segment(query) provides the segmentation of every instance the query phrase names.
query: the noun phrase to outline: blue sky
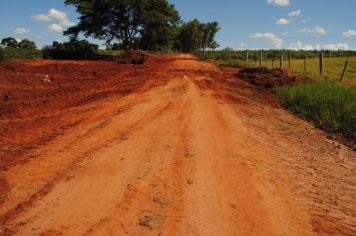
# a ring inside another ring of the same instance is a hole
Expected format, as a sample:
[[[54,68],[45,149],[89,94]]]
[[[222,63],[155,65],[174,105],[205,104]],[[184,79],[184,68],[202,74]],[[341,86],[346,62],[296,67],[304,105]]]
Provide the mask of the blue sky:
[[[194,0],[190,1],[182,0],[170,0],[176,7],[185,21],[197,18],[204,22],[211,21],[218,21],[222,29],[217,36],[217,40],[221,48],[230,47],[235,49],[280,48],[303,49],[356,49],[356,1],[352,0]],[[0,38],[11,36],[17,39],[29,38],[33,40],[40,46],[51,44],[53,40],[63,41],[67,39],[62,36],[62,30],[76,22],[78,16],[74,8],[65,6],[62,0],[33,0],[29,1],[19,0],[2,0],[0,11]]]

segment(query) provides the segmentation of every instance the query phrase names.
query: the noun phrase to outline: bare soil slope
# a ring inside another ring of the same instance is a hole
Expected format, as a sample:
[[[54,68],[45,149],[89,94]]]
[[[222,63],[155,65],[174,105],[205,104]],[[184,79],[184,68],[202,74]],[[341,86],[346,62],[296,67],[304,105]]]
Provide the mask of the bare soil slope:
[[[236,78],[233,71],[223,70],[211,64],[199,61],[189,55],[151,57],[144,66],[122,65],[108,62],[65,62],[41,61],[0,64],[0,163],[1,167],[0,186],[0,234],[9,235],[209,235],[356,235],[356,153],[343,146],[327,139],[325,134],[280,108],[269,92]]]

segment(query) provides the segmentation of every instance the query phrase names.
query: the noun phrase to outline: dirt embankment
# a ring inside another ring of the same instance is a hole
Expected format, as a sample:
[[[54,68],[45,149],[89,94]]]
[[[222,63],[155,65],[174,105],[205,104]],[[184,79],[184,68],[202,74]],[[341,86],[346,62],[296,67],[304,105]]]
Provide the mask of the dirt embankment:
[[[114,62],[74,61],[30,61],[7,63],[0,64],[0,124],[0,138],[2,142],[2,147],[0,151],[0,169],[5,169],[15,164],[22,159],[23,155],[42,143],[46,143],[58,135],[63,134],[66,129],[76,126],[80,123],[80,119],[66,119],[72,109],[104,98],[124,96],[138,90],[147,90],[151,86],[164,84],[166,80],[157,76],[157,69],[164,71],[167,62],[152,56],[146,65],[121,65]],[[53,119],[58,121],[53,123]]]
[[[244,68],[238,71],[236,75],[240,78],[245,80],[255,85],[264,87],[269,88],[276,86],[291,85],[297,83],[305,83],[311,81],[311,78],[307,77],[295,72],[293,72],[287,69],[282,69],[278,68],[270,69],[262,67],[263,68]]]
[[[284,111],[268,90],[236,77],[236,70],[219,68],[211,64],[197,60],[190,55],[173,56],[151,56],[145,65],[123,65],[107,62],[72,62],[36,61],[0,64],[0,93],[1,97],[0,134],[1,171],[0,176],[1,203],[0,212],[0,235],[107,235],[115,233],[122,235],[356,235],[355,152],[342,145],[327,139],[326,134]]]

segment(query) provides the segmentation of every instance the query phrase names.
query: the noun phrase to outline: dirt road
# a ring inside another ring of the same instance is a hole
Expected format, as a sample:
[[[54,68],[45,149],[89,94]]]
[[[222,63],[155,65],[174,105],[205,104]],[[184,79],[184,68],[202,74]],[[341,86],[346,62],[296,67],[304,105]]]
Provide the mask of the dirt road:
[[[43,115],[45,126],[29,128],[31,118],[35,124],[35,114],[4,116],[0,122],[3,127],[12,127],[15,118],[20,129],[2,130],[2,152],[13,158],[4,164],[1,171],[2,199],[0,210],[0,231],[4,235],[243,235],[356,235],[356,154],[342,145],[327,139],[325,134],[280,108],[269,92],[239,80],[231,72],[197,60],[188,54],[156,59],[155,65],[130,78],[143,82],[134,88],[119,96],[116,89],[106,97],[98,96],[88,102],[50,108]],[[16,140],[17,157],[8,146],[11,140]],[[22,147],[26,140],[35,140],[28,149]],[[129,77],[128,73],[117,75],[117,80]],[[46,138],[40,142],[42,134]],[[55,128],[62,127],[60,132]]]

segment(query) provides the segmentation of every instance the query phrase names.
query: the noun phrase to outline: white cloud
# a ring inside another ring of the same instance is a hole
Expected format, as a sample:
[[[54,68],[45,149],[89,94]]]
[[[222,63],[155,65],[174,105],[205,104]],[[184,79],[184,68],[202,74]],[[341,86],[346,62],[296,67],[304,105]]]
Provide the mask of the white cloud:
[[[318,45],[315,46],[307,44],[305,46],[301,41],[297,41],[297,42],[292,43],[288,49],[295,50],[315,50],[316,48],[320,48],[320,46]]]
[[[67,14],[64,12],[59,11],[55,9],[50,9],[48,13],[48,17],[52,19],[58,20],[59,24],[64,27],[69,27],[73,25],[73,24],[68,18]]]
[[[52,19],[48,17],[48,15],[39,14],[37,15],[32,15],[32,19],[36,21],[51,21]]]
[[[30,30],[29,29],[21,28],[16,28],[14,32],[16,34],[25,34],[30,32]]]
[[[289,34],[289,32],[285,31],[287,32],[283,32],[282,35],[285,36]]]
[[[283,39],[280,38],[276,35],[272,33],[266,32],[268,33],[256,33],[250,36],[250,38],[255,39],[259,39],[267,41],[271,43],[277,48],[281,48],[283,43]]]
[[[322,35],[326,34],[326,30],[320,26],[318,25],[314,27],[313,30],[314,30],[313,33]]]
[[[310,29],[308,28],[300,30],[299,32],[306,33],[312,33],[318,35],[324,35],[326,34],[326,30],[319,25],[315,26],[314,28]]]
[[[281,18],[277,20],[276,23],[280,25],[286,25],[290,24],[291,20],[285,18]]]
[[[276,5],[279,6],[289,6],[290,4],[290,0],[267,0],[267,3],[270,4]]]
[[[246,45],[244,43],[240,43],[239,46],[238,50],[239,49],[246,49]]]
[[[34,15],[32,17],[33,20],[40,21],[45,21],[43,22],[50,21],[57,21],[57,25],[58,24],[61,26],[66,28],[74,25],[74,23],[70,21],[66,13],[52,8],[52,9],[49,10],[47,15],[42,14]]]
[[[233,49],[234,50],[246,50],[247,48],[246,44],[242,43],[231,42],[229,45],[229,47]]]
[[[299,41],[292,43],[288,49],[295,50],[322,50],[320,49],[336,51],[339,50],[350,50],[350,49],[349,45],[345,42],[345,43],[326,44],[321,46],[317,44],[317,45],[304,44],[300,41]]]
[[[343,31],[342,36],[347,37],[356,37],[356,31],[354,30],[350,30],[345,32],[344,33]]]
[[[301,10],[295,10],[297,11],[293,11],[288,14],[289,16],[296,17],[300,15],[301,14]]]
[[[47,29],[49,32],[61,32],[63,31],[63,27],[61,25],[57,24],[52,24],[48,26]]]
[[[349,45],[345,42],[344,43],[328,44],[324,45],[323,48],[329,50],[335,51],[340,50],[350,50],[350,49]]]

